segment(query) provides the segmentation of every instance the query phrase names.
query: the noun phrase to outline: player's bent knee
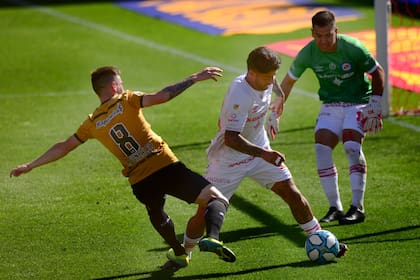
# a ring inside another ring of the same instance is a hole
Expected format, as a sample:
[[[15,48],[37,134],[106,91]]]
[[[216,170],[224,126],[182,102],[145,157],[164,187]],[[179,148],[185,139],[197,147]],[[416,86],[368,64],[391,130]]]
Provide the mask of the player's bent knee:
[[[171,222],[171,219],[166,213],[163,209],[155,207],[156,208],[147,208],[147,213],[148,211],[149,218],[153,226],[156,228],[164,226],[166,224]]]
[[[229,206],[229,202],[228,202],[224,199],[221,197],[215,197],[217,198],[212,198],[208,203],[208,208],[211,208],[215,206],[215,205],[219,205],[217,208],[220,208],[220,204],[221,205],[223,205],[227,210]]]
[[[288,179],[283,181],[277,182],[272,186],[271,190],[277,194],[280,195],[284,193],[290,192],[292,190],[298,189],[297,188],[292,178]]]
[[[208,185],[201,191],[195,202],[201,206],[206,206],[210,200],[215,199],[215,198],[223,200],[225,203],[229,204],[229,200],[214,186],[212,185]]]
[[[360,157],[361,151],[361,144],[357,142],[353,141],[346,141],[344,144],[344,149],[348,157],[354,160],[358,161]]]
[[[293,204],[297,201],[301,201],[302,199],[302,195],[295,184],[294,183],[292,179],[288,179],[288,180],[280,182],[278,182],[274,184],[271,190],[281,197],[281,198],[289,204]]]

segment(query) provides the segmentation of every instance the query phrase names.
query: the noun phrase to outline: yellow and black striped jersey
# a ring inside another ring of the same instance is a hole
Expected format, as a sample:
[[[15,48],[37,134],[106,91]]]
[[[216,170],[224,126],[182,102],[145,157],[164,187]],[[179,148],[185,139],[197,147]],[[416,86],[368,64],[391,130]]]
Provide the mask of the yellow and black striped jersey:
[[[152,130],[150,125],[144,117],[142,112],[141,105],[142,93],[138,92],[127,91],[122,94],[115,95],[109,100],[99,106],[80,126],[75,134],[79,141],[84,142],[91,138],[94,138],[101,142],[114,156],[118,158],[124,168],[122,171],[123,175],[129,178],[130,184],[135,184],[158,170],[170,164],[178,161],[178,159],[161,137]]]

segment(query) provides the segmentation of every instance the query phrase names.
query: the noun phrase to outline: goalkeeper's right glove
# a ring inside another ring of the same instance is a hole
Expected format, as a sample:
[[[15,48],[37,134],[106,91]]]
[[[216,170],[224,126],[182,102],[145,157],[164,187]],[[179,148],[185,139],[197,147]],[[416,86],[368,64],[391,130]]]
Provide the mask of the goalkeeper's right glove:
[[[381,96],[377,95],[371,95],[369,102],[366,106],[366,107],[362,109],[362,123],[364,131],[367,133],[375,134],[381,130],[383,125],[382,119],[381,100]]]

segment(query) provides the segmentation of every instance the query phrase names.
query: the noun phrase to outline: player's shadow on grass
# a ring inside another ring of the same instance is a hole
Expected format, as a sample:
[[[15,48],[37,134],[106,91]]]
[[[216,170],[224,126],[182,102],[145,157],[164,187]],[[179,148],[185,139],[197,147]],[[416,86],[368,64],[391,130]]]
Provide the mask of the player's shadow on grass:
[[[284,238],[294,243],[299,247],[304,247],[306,236],[302,230],[297,224],[291,225],[283,223],[279,218],[269,213],[262,208],[248,201],[240,196],[236,194],[230,199],[230,207],[234,207],[238,210],[265,225],[264,226],[256,227],[248,227],[232,231],[221,231],[220,238],[223,242],[227,243],[259,238],[272,237],[270,236],[280,235]],[[169,249],[169,247],[161,248],[157,248],[151,251],[165,251]],[[177,235],[178,240],[183,240],[183,233]],[[290,211],[286,209],[287,214],[291,215]],[[279,203],[283,202],[279,198]]]
[[[247,269],[234,272],[222,272],[203,274],[186,276],[182,276],[176,277],[176,272],[164,271],[159,269],[154,271],[134,273],[100,278],[94,278],[91,280],[108,280],[129,278],[140,276],[136,279],[154,279],[158,280],[169,279],[183,279],[187,280],[200,279],[204,279],[223,278],[231,276],[237,276],[246,275],[259,272],[289,267],[312,267],[316,266],[319,267],[319,264],[317,264],[308,260],[297,262],[292,263],[275,265],[271,265],[262,267],[254,268]],[[324,265],[334,264],[336,262],[332,262]]]
[[[106,280],[140,277],[136,279],[155,279],[159,280],[168,279],[182,279],[186,280],[201,279],[225,278],[231,276],[240,276],[265,271],[290,267],[300,267],[298,268],[307,267],[319,267],[319,264],[317,264],[308,260],[285,264],[273,265],[237,271],[235,272],[227,272],[225,273],[221,272],[177,277],[175,272],[163,271],[159,269],[152,271],[142,272],[99,278],[94,278],[94,280]],[[341,240],[349,244],[380,242],[395,242],[408,241],[420,239],[420,237],[406,238],[402,238],[399,236],[395,238],[380,240],[371,240],[376,237],[420,229],[420,225],[413,225],[379,232],[358,235]],[[239,237],[239,239],[250,238],[253,238],[253,234],[249,234],[257,229],[249,229],[248,235],[246,236]],[[249,205],[239,199],[236,205],[244,206]],[[235,231],[233,235],[245,233],[243,232]],[[272,231],[269,230],[262,233],[263,235]],[[334,261],[325,265],[335,264],[335,261]],[[272,220],[269,218],[265,217],[266,221]],[[236,236],[234,241],[238,240]],[[254,212],[259,214],[259,211]]]
[[[239,195],[235,194],[230,201],[230,207],[234,207],[238,210],[265,225],[264,226],[254,227],[248,227],[232,231],[221,231],[220,238],[223,242],[227,243],[259,238],[264,238],[279,235],[292,242],[299,247],[304,247],[306,236],[300,227],[296,224],[291,224],[293,225],[283,223],[279,218],[271,214],[260,207],[245,199]],[[169,247],[152,248],[150,251],[167,251]],[[177,235],[178,240],[183,240],[184,233],[181,233]],[[291,215],[290,211],[286,209],[286,214]],[[279,197],[279,203],[283,203],[282,202]]]
[[[174,279],[186,279],[184,280],[191,279],[189,280],[196,279],[206,279],[221,278],[237,276],[241,276],[250,274],[265,271],[289,267],[300,267],[298,268],[307,267],[312,267],[320,265],[308,260],[303,261],[285,264],[273,265],[252,268],[238,271],[234,272],[223,272],[203,274],[187,276],[181,276]],[[143,279],[164,279],[166,278],[158,278],[162,274],[156,273],[152,273],[150,278],[140,278]],[[170,275],[167,279],[173,278],[174,275]],[[335,262],[331,262],[331,264]]]
[[[401,233],[420,229],[420,225],[413,225],[404,227],[377,232],[370,233],[358,235],[347,238],[339,239],[348,244],[374,243],[393,242],[399,242],[416,240],[420,240],[420,235],[413,235],[413,237],[407,236],[403,236],[400,234],[394,238],[389,238],[381,239],[382,235],[383,236],[391,235],[397,233]]]
[[[262,227],[246,228],[228,232],[221,232],[221,239],[226,242],[235,242],[241,240],[257,238],[263,238],[268,236],[281,235],[285,238],[290,240],[299,246],[303,246],[306,236],[297,225],[289,225],[282,223],[279,219],[255,204],[248,201],[239,195],[234,195],[230,202],[231,206],[246,214],[264,224]],[[176,272],[164,271],[160,269],[150,271],[97,278],[94,280],[101,280],[122,279],[127,278],[140,277],[136,279],[202,279],[225,278],[231,276],[235,276],[246,275],[259,272],[288,267],[307,267],[320,266],[306,259],[305,261],[254,268],[232,272],[222,272],[185,276],[175,276]],[[177,237],[182,241],[183,234]],[[169,248],[159,248],[159,250],[166,250]]]
[[[264,227],[250,228],[246,228],[228,232],[220,232],[221,239],[225,242],[234,242],[240,240],[259,238],[276,235],[280,235],[296,244],[297,246],[302,247],[306,239],[306,236],[297,224],[291,225],[285,224],[277,217],[271,214],[260,207],[240,196],[235,194],[230,201],[230,205],[245,214],[265,225]],[[290,211],[286,208],[287,214],[291,215]],[[281,199],[279,197],[279,203],[282,203]]]

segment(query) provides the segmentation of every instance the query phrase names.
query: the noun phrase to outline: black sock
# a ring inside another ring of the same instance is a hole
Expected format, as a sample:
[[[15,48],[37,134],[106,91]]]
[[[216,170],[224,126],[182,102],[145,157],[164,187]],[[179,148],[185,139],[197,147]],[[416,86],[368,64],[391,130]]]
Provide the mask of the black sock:
[[[205,217],[206,221],[207,236],[215,239],[219,240],[219,235],[224,219],[227,210],[228,204],[226,201],[220,198],[216,198],[211,200],[208,204],[206,211]]]
[[[156,230],[163,238],[169,245],[174,251],[175,255],[180,255],[185,254],[185,250],[177,239],[175,231],[174,225],[170,217],[162,210],[150,211],[149,212],[150,221]]]

